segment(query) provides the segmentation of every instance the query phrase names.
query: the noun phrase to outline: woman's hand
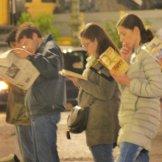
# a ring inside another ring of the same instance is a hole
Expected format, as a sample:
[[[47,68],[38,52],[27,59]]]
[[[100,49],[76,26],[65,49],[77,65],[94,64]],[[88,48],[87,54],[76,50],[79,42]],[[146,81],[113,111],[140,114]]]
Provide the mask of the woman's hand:
[[[72,81],[75,86],[78,87],[78,83],[77,85],[78,81],[78,78],[72,77],[67,77],[68,79]]]
[[[110,73],[112,76],[118,83],[123,85],[128,86],[130,85],[130,81],[131,81],[126,74],[123,74],[117,75],[114,73],[110,71]]]
[[[125,45],[124,44],[120,50],[121,57],[128,62],[130,58],[132,52],[131,48],[130,48]]]

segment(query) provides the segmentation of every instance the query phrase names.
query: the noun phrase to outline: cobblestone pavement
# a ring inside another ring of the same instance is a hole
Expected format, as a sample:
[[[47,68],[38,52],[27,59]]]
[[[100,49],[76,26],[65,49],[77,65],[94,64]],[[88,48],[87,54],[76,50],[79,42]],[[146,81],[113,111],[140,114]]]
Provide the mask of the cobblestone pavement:
[[[60,122],[58,126],[58,149],[61,162],[91,162],[93,161],[89,150],[85,142],[85,136],[83,132],[83,134],[71,135],[71,140],[67,140],[66,137],[66,121],[68,113],[69,112],[64,112],[66,113],[62,113],[62,117]],[[21,157],[19,152],[18,143],[17,143],[15,131],[14,126],[5,123],[5,114],[0,114],[0,157],[6,156],[11,153],[14,153]],[[151,152],[151,158],[150,162],[162,162],[162,126],[160,127],[158,136],[155,138]],[[114,157],[118,153],[118,149],[116,148],[114,152]]]

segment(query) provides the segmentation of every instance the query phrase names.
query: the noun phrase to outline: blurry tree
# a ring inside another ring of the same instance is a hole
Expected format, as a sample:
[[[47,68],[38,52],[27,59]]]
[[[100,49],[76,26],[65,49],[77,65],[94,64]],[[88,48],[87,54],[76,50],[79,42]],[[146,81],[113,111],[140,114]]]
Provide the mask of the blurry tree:
[[[29,13],[23,12],[25,13],[22,13],[18,21],[18,24],[21,24],[25,22],[30,22],[37,26],[39,28],[43,35],[52,34],[55,40],[56,40],[60,37],[60,33],[58,29],[54,26],[54,17],[53,15],[45,14],[40,15],[33,18]]]
[[[106,32],[107,32],[108,35],[116,46],[116,47],[120,48],[121,46],[120,39],[117,31],[116,24],[118,22],[111,20],[113,21],[108,21],[106,22],[104,27]]]
[[[79,45],[78,33],[81,25],[80,17],[79,4],[79,0],[72,0],[71,3],[72,1],[71,12],[71,25],[70,23],[71,27],[72,41],[72,45],[76,46]]]

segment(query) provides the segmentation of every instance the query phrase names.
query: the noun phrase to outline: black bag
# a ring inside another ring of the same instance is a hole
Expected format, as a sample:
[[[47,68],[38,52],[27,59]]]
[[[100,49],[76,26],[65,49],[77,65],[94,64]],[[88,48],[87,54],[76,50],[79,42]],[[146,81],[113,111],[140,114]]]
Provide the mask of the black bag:
[[[67,138],[70,139],[70,132],[73,133],[78,134],[76,133],[80,133],[82,132],[86,129],[88,120],[89,112],[89,107],[87,107],[83,108],[77,105],[78,106],[73,107],[69,115],[68,114],[67,123],[68,129],[67,134]]]

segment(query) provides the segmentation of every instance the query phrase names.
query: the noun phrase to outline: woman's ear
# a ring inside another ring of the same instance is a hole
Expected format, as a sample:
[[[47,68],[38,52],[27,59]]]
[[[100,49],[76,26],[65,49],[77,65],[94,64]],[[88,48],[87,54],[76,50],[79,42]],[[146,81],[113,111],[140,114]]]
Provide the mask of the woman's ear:
[[[140,34],[140,32],[139,28],[135,26],[133,30],[135,33],[136,34]]]
[[[95,38],[94,42],[96,47],[98,47],[98,42],[96,38]]]

